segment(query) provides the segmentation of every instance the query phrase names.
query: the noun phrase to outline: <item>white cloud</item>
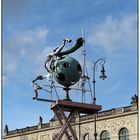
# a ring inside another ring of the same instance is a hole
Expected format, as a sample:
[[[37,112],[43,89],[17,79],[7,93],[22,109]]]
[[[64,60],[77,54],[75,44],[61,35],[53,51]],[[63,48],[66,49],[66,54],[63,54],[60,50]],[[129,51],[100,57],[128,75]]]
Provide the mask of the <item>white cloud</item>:
[[[109,53],[113,53],[117,51],[117,52],[122,50],[123,49],[127,48],[128,49],[133,49],[136,45],[137,37],[136,39],[137,31],[136,25],[137,21],[137,20],[135,15],[132,15],[128,16],[124,16],[120,18],[109,16],[108,16],[100,23],[93,26],[91,34],[88,37],[87,41],[90,45],[94,46],[93,45],[98,47],[102,47],[105,51]]]
[[[52,47],[48,46],[46,48],[39,52],[38,53],[37,58],[36,56],[36,61],[35,61],[37,65],[38,63],[38,65],[34,71],[35,73],[39,74],[40,73],[44,73],[44,70],[46,72],[44,65],[47,58],[47,54],[51,52],[52,51]]]
[[[28,67],[30,62],[26,62],[29,60],[33,62],[33,66],[35,62],[36,64],[35,58],[36,60],[39,53],[40,47],[40,46],[43,47],[46,45],[46,38],[48,33],[48,29],[44,27],[39,28],[22,31],[15,31],[15,32],[14,36],[7,36],[7,39],[5,43],[4,42],[5,46],[3,46],[3,71],[5,75],[8,79],[9,76],[11,76],[16,73],[19,65],[21,66],[23,62],[23,66],[26,63],[26,66],[24,67]],[[42,49],[43,51],[43,48]]]
[[[30,30],[26,30],[22,32],[21,30],[17,35],[16,37],[15,35],[15,42],[18,43],[16,44],[20,46],[23,45],[21,46],[25,45],[29,46],[29,45],[35,45],[36,43],[38,44],[42,44],[43,41],[43,44],[46,40],[46,37],[48,33],[48,29],[44,28],[46,27],[40,27],[42,28],[38,28]],[[31,46],[32,47],[34,46]]]
[[[52,51],[52,47],[48,46],[40,52],[38,53],[37,62],[42,62],[42,59],[44,62],[47,57],[47,54],[51,52]]]

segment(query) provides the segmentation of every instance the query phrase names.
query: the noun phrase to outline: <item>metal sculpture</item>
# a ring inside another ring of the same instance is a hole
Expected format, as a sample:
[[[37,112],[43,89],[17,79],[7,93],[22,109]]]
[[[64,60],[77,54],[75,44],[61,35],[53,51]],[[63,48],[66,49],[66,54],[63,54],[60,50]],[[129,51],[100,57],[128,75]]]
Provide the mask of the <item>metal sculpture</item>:
[[[66,91],[66,98],[64,99],[70,100],[69,97],[68,92],[70,89],[69,87],[73,85],[77,82],[78,82],[80,78],[82,73],[82,69],[81,66],[77,60],[72,57],[68,56],[70,54],[74,52],[82,46],[84,42],[84,40],[81,36],[81,38],[78,38],[75,44],[70,48],[64,51],[62,51],[66,43],[68,43],[72,42],[72,40],[67,38],[65,39],[63,39],[62,44],[61,46],[54,49],[53,52],[49,53],[45,62],[45,69],[47,70],[48,74],[44,76],[41,75],[36,78],[32,82],[34,88],[35,94],[36,95],[32,98],[35,99],[38,97],[38,90],[44,89],[43,88],[39,86],[36,82],[38,80],[40,80],[49,79],[51,75],[53,75],[55,80],[60,84],[64,86],[64,90]]]
[[[49,53],[45,62],[45,69],[47,70],[48,74],[44,76],[41,75],[32,81],[33,86],[34,88],[35,94],[36,95],[32,98],[40,101],[51,102],[52,102],[51,109],[54,113],[60,124],[61,125],[60,132],[56,134],[53,138],[53,140],[61,140],[64,135],[64,133],[69,140],[71,136],[74,140],[78,140],[78,138],[76,134],[71,125],[72,120],[75,119],[75,115],[82,113],[87,114],[93,114],[94,112],[95,116],[97,112],[102,109],[102,106],[98,105],[97,106],[95,102],[96,100],[95,94],[95,90],[93,90],[94,92],[94,97],[91,93],[91,97],[93,97],[94,102],[93,104],[85,103],[74,102],[70,100],[69,95],[70,86],[74,85],[77,82],[81,79],[82,81],[82,95],[84,96],[86,89],[85,91],[85,87],[86,79],[89,83],[89,88],[90,86],[90,82],[89,80],[85,59],[86,51],[84,47],[83,48],[83,66],[81,67],[80,63],[74,58],[68,55],[74,52],[81,47],[84,43],[84,39],[82,38],[78,38],[74,46],[67,50],[63,51],[63,49],[66,43],[70,43],[72,40],[67,38],[62,41],[62,45],[53,50],[53,52]],[[50,84],[51,91],[46,90],[42,86],[38,85],[36,81],[41,80],[53,78],[54,76],[55,81],[61,85],[63,86],[63,88],[66,92],[66,96],[64,100],[59,100],[58,95],[57,96],[58,100],[53,100],[38,98],[38,91],[40,90],[44,90],[47,92],[51,93],[52,92],[53,80],[52,81],[51,86]],[[101,71],[102,75],[99,77],[103,79],[103,80],[106,78],[105,73],[104,66],[105,60],[102,65],[102,69]],[[96,130],[96,115],[94,119],[95,123],[94,127],[95,131],[94,130],[95,140],[97,135]],[[101,60],[102,59],[100,59],[95,62],[95,65]],[[92,73],[95,73],[95,66],[94,66],[93,70],[94,72]],[[82,102],[86,100],[82,97]],[[94,80],[94,87],[95,85],[95,78]],[[90,88],[90,92],[91,92],[91,88]],[[41,118],[40,121],[41,123]]]

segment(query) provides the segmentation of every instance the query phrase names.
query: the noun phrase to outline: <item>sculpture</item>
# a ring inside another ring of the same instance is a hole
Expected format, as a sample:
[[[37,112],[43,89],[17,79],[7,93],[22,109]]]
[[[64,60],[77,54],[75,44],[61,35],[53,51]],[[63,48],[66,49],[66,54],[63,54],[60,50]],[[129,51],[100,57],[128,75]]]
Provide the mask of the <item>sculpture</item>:
[[[84,39],[82,38],[78,38],[74,46],[64,51],[62,51],[66,43],[70,43],[72,40],[67,38],[65,39],[63,39],[62,44],[61,46],[54,49],[53,52],[49,53],[45,62],[45,69],[47,70],[48,74],[44,76],[41,75],[37,77],[37,78],[32,81],[32,84],[34,88],[36,95],[36,96],[32,98],[35,99],[38,97],[38,90],[43,89],[35,82],[38,80],[48,79],[51,76],[49,75],[53,75],[55,79],[59,84],[63,85],[65,90],[66,90],[67,94],[67,98],[69,99],[68,94],[69,87],[77,82],[80,78],[82,73],[82,69],[81,66],[77,60],[72,57],[68,56],[70,54],[74,52],[82,46],[84,42]]]

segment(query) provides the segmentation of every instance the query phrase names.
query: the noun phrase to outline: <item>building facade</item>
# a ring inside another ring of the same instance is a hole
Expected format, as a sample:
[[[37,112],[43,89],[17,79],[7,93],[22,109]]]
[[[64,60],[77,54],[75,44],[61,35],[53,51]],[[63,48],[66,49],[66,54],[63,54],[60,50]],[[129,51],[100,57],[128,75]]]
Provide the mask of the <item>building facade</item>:
[[[133,98],[132,96],[132,101],[130,106],[121,107],[119,108],[115,108],[108,110],[99,112],[96,116],[96,122],[97,140],[138,140],[138,107],[137,98],[135,95]],[[58,134],[61,127],[58,121],[55,117],[48,123],[43,124],[42,122],[42,118],[40,116],[38,125],[21,129],[17,129],[9,132],[7,124],[5,127],[3,139],[6,140],[53,140],[54,137]],[[78,140],[94,140],[94,116],[92,115],[77,115],[71,124],[78,138]],[[64,136],[62,140],[66,140],[68,139]],[[71,140],[74,138],[70,138]]]

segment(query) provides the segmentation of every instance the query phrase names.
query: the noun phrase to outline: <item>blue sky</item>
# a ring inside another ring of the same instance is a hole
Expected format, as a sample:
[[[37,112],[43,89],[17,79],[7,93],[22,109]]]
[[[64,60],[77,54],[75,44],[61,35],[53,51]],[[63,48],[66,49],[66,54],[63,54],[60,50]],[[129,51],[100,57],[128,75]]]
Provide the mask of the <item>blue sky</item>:
[[[138,92],[137,89],[137,0],[88,0],[84,1],[76,0],[18,0],[3,0],[2,7],[2,44],[3,42],[2,51],[2,121],[3,125],[8,124],[10,130],[35,125],[38,123],[39,116],[43,116],[43,123],[47,122],[54,116],[50,108],[50,104],[42,102],[38,102],[31,99],[34,94],[31,82],[35,77],[41,74],[48,74],[44,68],[44,64],[47,54],[54,48],[59,46],[63,38],[68,37],[72,39],[72,43],[66,46],[65,48],[69,48],[73,44],[77,38],[81,37],[82,27],[84,30],[84,37],[86,42],[85,45],[87,53],[86,57],[89,76],[93,79],[91,75],[93,66],[92,61],[95,61],[101,57],[106,57],[106,62],[105,67],[107,78],[104,82],[98,78],[100,69],[99,65],[96,74],[96,91],[97,103],[103,106],[103,110],[118,107],[130,105],[131,97]],[[82,51],[80,49],[72,55],[81,63],[82,58]],[[81,97],[80,93],[74,94],[73,91],[70,95],[73,100],[80,99]],[[49,98],[51,96],[41,92],[40,96]],[[59,91],[59,97],[63,96],[62,91]],[[86,97],[90,98],[89,93],[86,93]],[[90,102],[91,99],[86,101]]]

